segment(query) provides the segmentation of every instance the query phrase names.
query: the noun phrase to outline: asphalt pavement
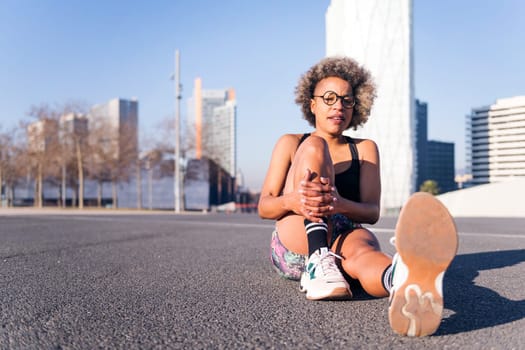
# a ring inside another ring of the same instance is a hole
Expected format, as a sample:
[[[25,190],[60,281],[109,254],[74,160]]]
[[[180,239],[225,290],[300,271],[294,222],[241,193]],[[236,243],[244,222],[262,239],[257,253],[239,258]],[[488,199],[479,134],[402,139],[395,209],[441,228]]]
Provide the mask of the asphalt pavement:
[[[390,330],[387,315],[388,300],[368,297],[363,291],[354,290],[355,300],[308,302],[295,282],[282,279],[273,271],[269,262],[269,242],[273,224],[253,214],[175,214],[168,212],[62,211],[0,210],[0,349],[365,349],[523,349],[525,345],[525,219],[460,218],[456,220],[459,233],[459,251],[444,278],[445,309],[443,321],[435,335],[422,338],[399,337]],[[394,254],[394,248],[387,242],[394,232],[395,218],[385,218],[373,227],[385,251]]]

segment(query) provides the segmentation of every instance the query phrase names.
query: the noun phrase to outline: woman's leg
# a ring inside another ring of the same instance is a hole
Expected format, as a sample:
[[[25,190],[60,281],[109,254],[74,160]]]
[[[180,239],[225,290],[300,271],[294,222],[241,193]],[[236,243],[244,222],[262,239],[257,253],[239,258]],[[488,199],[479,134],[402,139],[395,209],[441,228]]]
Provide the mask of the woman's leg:
[[[283,193],[289,193],[294,191],[298,188],[305,175],[306,170],[308,169],[312,172],[313,181],[320,181],[320,177],[328,178],[333,185],[334,173],[333,166],[326,142],[321,137],[311,136],[303,141],[296,152],[287,176]],[[280,219],[277,223],[277,228],[281,242],[291,251],[301,254],[308,254],[308,247],[306,233],[304,225],[304,218],[299,215],[292,214]]]
[[[383,284],[382,278],[385,271],[392,263],[392,258],[381,251],[377,238],[368,230],[364,228],[356,228],[351,233],[342,235],[338,237],[333,246],[333,250],[339,255],[343,257],[341,263],[344,270],[349,276],[360,281],[361,285],[368,294],[377,297],[384,297],[389,295]]]
[[[329,251],[328,240],[328,228],[327,223],[315,223],[305,220],[303,216],[292,214],[278,221],[277,228],[282,244],[288,249],[297,253],[308,254],[308,258],[304,272],[301,277],[301,290],[306,293],[307,299],[316,300],[339,298],[349,298],[351,294],[348,284],[336,264],[334,255]],[[326,142],[320,137],[310,136],[301,144],[296,153],[289,171],[283,192],[288,193],[298,189],[301,181],[305,178],[306,170],[310,170],[310,181],[320,182],[321,177],[328,178],[333,185],[334,174],[333,166]]]

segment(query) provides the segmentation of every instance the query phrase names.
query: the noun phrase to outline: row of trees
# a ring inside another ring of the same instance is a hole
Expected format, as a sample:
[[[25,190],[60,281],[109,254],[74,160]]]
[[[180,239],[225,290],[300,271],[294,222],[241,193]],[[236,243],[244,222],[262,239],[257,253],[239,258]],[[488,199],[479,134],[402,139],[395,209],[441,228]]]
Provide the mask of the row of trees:
[[[85,202],[84,193],[84,186],[86,179],[97,183],[96,206],[102,206],[103,197],[102,188],[105,183],[111,183],[111,200],[114,206],[118,200],[117,184],[129,181],[135,176],[137,182],[137,208],[142,208],[141,169],[159,169],[159,176],[172,175],[174,171],[173,120],[168,117],[159,125],[155,137],[143,138],[143,145],[148,150],[140,152],[138,137],[137,123],[116,123],[105,116],[87,118],[88,110],[86,103],[70,102],[64,105],[52,107],[46,104],[31,107],[27,119],[22,121],[12,130],[3,130],[0,124],[0,191],[7,206],[14,206],[15,200],[15,189],[31,183],[33,190],[33,206],[40,207],[49,204],[49,198],[44,198],[44,187],[48,186],[57,191],[52,197],[55,205],[65,207],[67,200],[66,192],[70,193],[70,205],[83,208]],[[184,158],[196,148],[194,128],[188,127],[182,135],[181,154]],[[216,161],[219,157],[218,150],[209,149],[203,144],[202,155]],[[170,155],[171,161],[166,159],[165,154]]]
[[[98,185],[97,196],[97,205],[102,206],[102,185],[108,182],[112,184],[112,202],[117,203],[117,184],[122,181],[129,181],[131,177],[137,174],[145,160],[138,157],[138,138],[136,126],[131,123],[116,123],[106,118],[86,118],[87,109],[78,104],[68,104],[58,108],[53,108],[47,105],[33,106],[29,113],[30,119],[22,122],[12,130],[4,131],[0,129],[0,182],[4,188],[4,198],[8,206],[12,206],[15,200],[14,194],[17,187],[32,181],[34,190],[34,206],[41,208],[44,204],[44,184],[49,184],[51,188],[57,188],[56,205],[66,206],[66,189],[72,193],[71,204],[83,209],[84,203],[84,184],[86,179],[94,180]],[[155,152],[150,152],[147,159],[150,163],[158,158]]]

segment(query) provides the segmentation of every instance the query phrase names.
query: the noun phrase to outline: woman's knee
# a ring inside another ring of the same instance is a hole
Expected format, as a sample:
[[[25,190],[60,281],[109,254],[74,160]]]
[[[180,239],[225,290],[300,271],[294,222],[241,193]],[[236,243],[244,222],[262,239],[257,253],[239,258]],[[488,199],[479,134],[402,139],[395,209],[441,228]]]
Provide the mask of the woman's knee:
[[[297,152],[303,154],[310,154],[318,156],[318,155],[323,154],[328,151],[328,146],[325,140],[321,137],[312,135],[304,140],[299,147]]]
[[[362,258],[372,252],[380,252],[379,244],[375,236],[365,229],[359,228],[361,229],[355,229],[350,233],[342,235],[334,242],[335,253],[341,256],[343,259],[342,265],[347,272],[353,277],[355,271],[362,268]]]
[[[327,177],[332,179],[333,175],[333,167],[331,158],[326,141],[320,137],[314,136],[310,136],[302,143],[296,153],[294,160],[294,169],[300,169],[301,173],[298,179],[302,179],[304,169],[310,169],[313,175],[312,179],[318,178],[320,176]]]

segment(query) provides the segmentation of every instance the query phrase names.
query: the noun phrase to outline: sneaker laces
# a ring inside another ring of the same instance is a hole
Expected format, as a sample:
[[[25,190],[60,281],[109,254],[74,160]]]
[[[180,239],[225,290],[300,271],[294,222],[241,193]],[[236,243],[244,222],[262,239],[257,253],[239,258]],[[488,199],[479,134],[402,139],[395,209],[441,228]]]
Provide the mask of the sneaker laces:
[[[323,272],[326,277],[338,277],[342,275],[336,263],[335,258],[342,260],[344,259],[342,257],[332,252],[333,251],[326,250],[321,253],[318,262],[314,266],[315,269],[318,266],[320,266]]]

